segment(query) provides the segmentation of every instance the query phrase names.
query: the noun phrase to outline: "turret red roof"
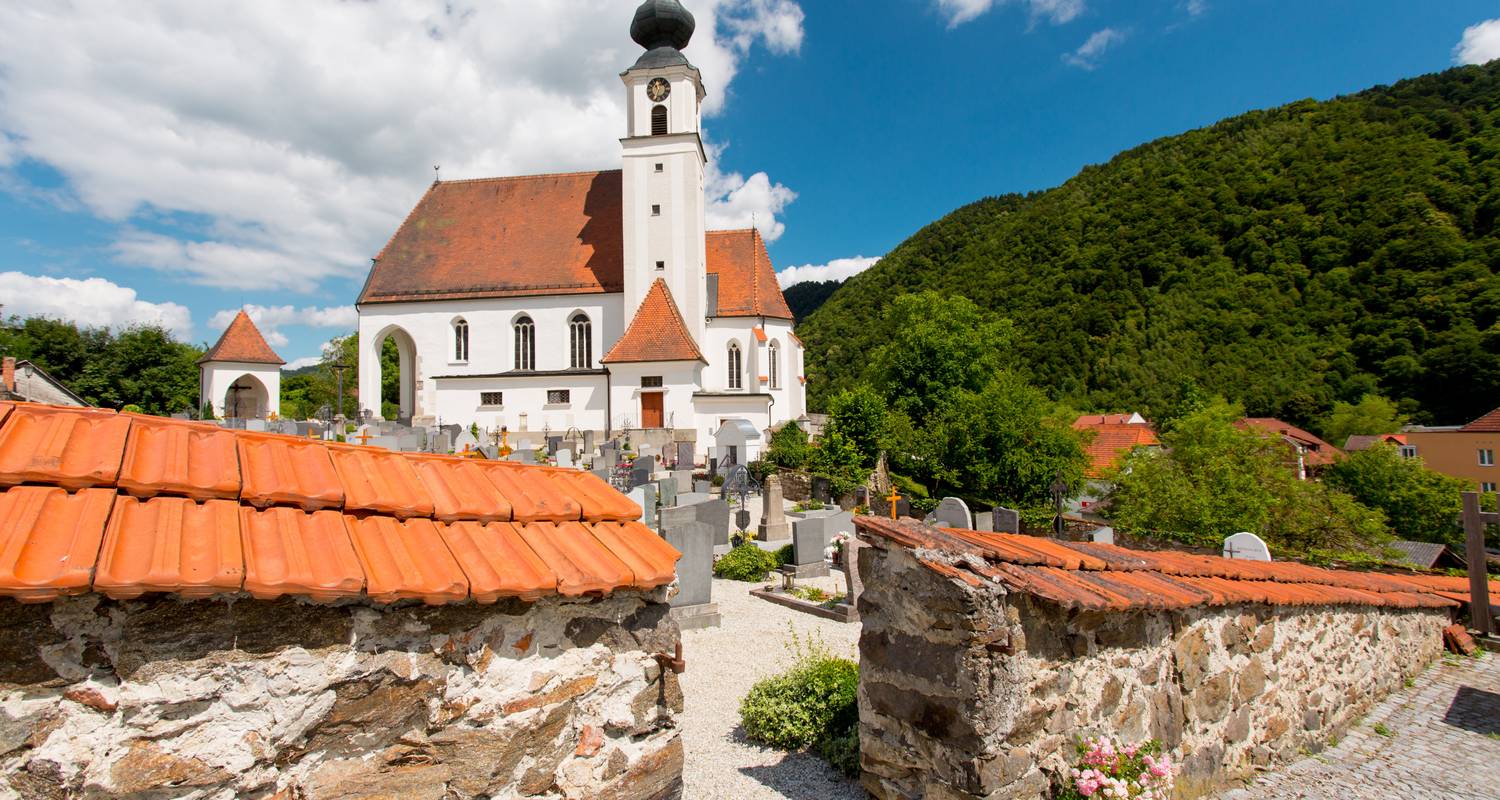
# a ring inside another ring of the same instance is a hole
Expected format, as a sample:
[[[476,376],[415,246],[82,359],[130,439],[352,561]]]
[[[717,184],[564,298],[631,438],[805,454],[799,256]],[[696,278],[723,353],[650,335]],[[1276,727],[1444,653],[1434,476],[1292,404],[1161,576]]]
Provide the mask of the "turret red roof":
[[[658,278],[648,291],[625,333],[602,359],[601,363],[619,363],[665,361],[705,360],[687,327],[664,279]]]
[[[242,309],[235,317],[215,345],[198,360],[199,364],[211,362],[234,362],[263,363],[281,365],[287,363],[273,351],[246,312]]]

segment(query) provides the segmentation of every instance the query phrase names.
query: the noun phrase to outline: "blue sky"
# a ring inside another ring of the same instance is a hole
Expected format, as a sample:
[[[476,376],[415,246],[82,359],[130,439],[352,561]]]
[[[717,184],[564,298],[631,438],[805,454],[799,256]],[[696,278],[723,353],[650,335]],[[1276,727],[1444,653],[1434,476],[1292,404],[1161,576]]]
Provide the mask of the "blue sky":
[[[100,3],[84,18],[39,0],[0,8],[0,298],[7,310],[54,314],[102,325],[161,320],[194,341],[213,340],[230,311],[247,304],[288,361],[315,356],[322,341],[353,328],[352,303],[367,265],[441,163],[446,178],[616,166],[620,71],[637,52],[625,35],[630,5],[604,0],[525,2],[327,4],[198,2]],[[1357,2],[1022,0],[701,0],[687,3],[701,23],[688,55],[703,69],[712,95],[704,129],[719,158],[710,179],[710,223],[723,227],[757,221],[770,239],[773,261],[803,277],[849,273],[948,211],[982,196],[1048,188],[1126,148],[1249,110],[1309,97],[1324,98],[1500,54],[1500,10],[1493,2]]]

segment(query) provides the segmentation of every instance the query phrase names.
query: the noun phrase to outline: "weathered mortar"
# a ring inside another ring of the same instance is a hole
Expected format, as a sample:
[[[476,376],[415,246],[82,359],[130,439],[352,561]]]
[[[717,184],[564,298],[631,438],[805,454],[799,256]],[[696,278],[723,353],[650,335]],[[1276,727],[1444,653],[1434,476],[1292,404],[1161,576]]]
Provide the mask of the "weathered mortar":
[[[877,542],[859,555],[865,590],[858,603],[862,620],[860,702],[863,782],[879,798],[1032,798],[1045,796],[1075,759],[1074,743],[1095,734],[1134,741],[1158,737],[1183,767],[1178,786],[1191,797],[1250,773],[1254,767],[1288,759],[1304,749],[1316,752],[1380,698],[1439,655],[1447,611],[1351,607],[1283,607],[1248,605],[1169,612],[1073,612],[987,582],[977,586],[938,574],[905,548]]]
[[[651,654],[671,650],[679,635],[669,615],[665,587],[650,594],[622,590],[604,598],[431,607],[326,606],[294,601],[187,601],[166,597],[116,603],[93,594],[34,606],[0,600],[0,797],[405,798],[479,797],[662,798],[681,794],[682,744],[674,723],[683,703],[676,676],[660,668]]]

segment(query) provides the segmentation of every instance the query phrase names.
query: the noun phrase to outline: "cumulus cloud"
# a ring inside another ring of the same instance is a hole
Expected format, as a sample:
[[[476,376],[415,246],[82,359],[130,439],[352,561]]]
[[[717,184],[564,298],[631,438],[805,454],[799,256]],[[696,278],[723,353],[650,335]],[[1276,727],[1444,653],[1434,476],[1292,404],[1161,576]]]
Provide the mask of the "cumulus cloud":
[[[359,323],[354,306],[309,307],[296,307],[291,305],[265,306],[250,304],[243,308],[251,318],[270,344],[276,347],[285,346],[290,339],[280,330],[287,325],[321,328],[335,328],[351,332]],[[209,321],[209,326],[216,331],[223,331],[241,309],[235,308],[218,311]]]
[[[639,53],[625,35],[634,4],[608,0],[537,3],[532,0],[410,0],[376,3],[309,3],[292,0],[162,0],[147,4],[122,0],[97,0],[83,13],[72,4],[41,0],[0,3],[0,180],[23,158],[46,163],[64,176],[72,200],[103,219],[126,223],[113,251],[120,261],[224,288],[311,291],[328,279],[358,277],[419,196],[439,163],[445,179],[596,168],[618,164],[623,95],[617,76]],[[794,0],[704,0],[693,7],[700,25],[687,52],[707,83],[706,115],[719,113],[745,54],[758,45],[780,54],[798,51],[803,40],[802,9]],[[725,193],[758,191],[754,174]]]
[[[879,257],[867,257],[861,256],[835,259],[823,264],[809,264],[785,268],[777,273],[778,281],[781,287],[785,288],[798,283],[813,281],[844,280],[864,271],[879,261]]]
[[[1208,10],[1208,5],[1207,0],[1186,0],[1181,6],[1189,16],[1195,17],[1200,16]]]
[[[322,361],[322,356],[310,356],[292,360],[283,366],[283,370],[296,370],[315,365]]]
[[[1023,5],[1028,9],[1032,22],[1044,19],[1056,25],[1064,24],[1080,16],[1086,8],[1085,0],[936,0],[938,9],[948,20],[949,27],[953,28],[973,20],[997,6],[1009,4]]]
[[[1098,60],[1104,52],[1124,41],[1128,37],[1125,32],[1111,28],[1105,28],[1093,33],[1081,46],[1071,53],[1065,53],[1062,57],[1066,64],[1088,70],[1092,70],[1097,66]]]
[[[1454,47],[1453,58],[1455,64],[1464,65],[1483,64],[1500,57],[1500,17],[1478,23],[1465,29],[1460,42]]]
[[[31,275],[15,271],[0,272],[0,301],[5,315],[38,316],[62,319],[86,326],[105,326],[115,328],[136,325],[159,325],[185,340],[193,335],[190,309],[173,302],[155,303],[139,299],[135,290],[101,278],[74,279]]]
[[[756,172],[748,177],[736,172],[720,172],[715,158],[709,163],[705,176],[705,219],[708,230],[723,230],[756,227],[767,241],[775,241],[785,232],[785,226],[778,216],[797,196],[795,192],[782,184],[773,182],[765,172]],[[719,149],[710,145],[709,150],[713,152]]]

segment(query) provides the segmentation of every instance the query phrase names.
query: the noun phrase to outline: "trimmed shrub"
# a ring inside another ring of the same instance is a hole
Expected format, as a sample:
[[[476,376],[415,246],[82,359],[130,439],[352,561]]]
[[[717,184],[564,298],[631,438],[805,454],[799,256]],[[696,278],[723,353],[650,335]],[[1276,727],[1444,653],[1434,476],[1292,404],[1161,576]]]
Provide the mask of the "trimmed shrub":
[[[776,567],[780,567],[794,562],[794,548],[792,544],[787,544],[777,550],[774,554],[776,561]]]
[[[762,550],[752,542],[748,541],[735,547],[716,562],[714,566],[714,574],[718,577],[732,580],[753,582],[763,580],[769,572],[780,566],[777,554]]]
[[[747,736],[752,740],[788,750],[814,749],[840,771],[852,775],[857,774],[859,757],[857,692],[858,684],[858,665],[849,659],[835,656],[815,644],[802,653],[789,671],[757,682],[741,702],[740,717]]]

